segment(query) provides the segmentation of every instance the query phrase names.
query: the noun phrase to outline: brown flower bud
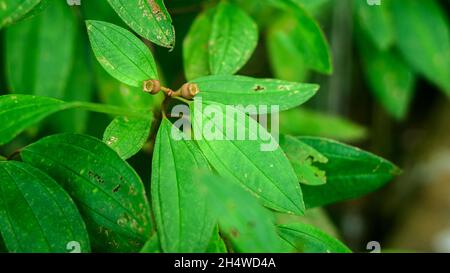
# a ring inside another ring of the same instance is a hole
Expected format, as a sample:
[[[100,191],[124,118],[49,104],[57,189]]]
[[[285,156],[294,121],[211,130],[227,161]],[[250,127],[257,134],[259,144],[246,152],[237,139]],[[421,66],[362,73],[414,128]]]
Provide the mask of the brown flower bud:
[[[197,84],[193,83],[185,83],[181,88],[181,96],[186,99],[191,99],[200,92],[200,90]]]
[[[161,85],[159,81],[154,79],[152,79],[150,80],[144,81],[143,86],[143,91],[152,94],[156,94],[160,92],[161,90]]]

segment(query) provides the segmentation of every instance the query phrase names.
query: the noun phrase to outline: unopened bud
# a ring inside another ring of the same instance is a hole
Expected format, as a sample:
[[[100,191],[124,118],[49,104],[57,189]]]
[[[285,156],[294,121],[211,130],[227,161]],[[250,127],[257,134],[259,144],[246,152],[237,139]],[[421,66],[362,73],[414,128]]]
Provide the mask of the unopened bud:
[[[183,98],[187,99],[191,99],[200,92],[200,90],[197,84],[193,83],[185,83],[181,88],[181,94]]]
[[[150,80],[144,81],[143,86],[143,91],[152,94],[156,94],[160,92],[161,90],[161,85],[159,81],[157,80],[152,79]]]

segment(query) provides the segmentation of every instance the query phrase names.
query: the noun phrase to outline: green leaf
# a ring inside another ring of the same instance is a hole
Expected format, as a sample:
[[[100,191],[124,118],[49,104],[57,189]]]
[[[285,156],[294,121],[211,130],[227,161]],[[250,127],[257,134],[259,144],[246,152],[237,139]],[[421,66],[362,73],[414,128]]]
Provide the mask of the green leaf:
[[[62,134],[47,137],[23,149],[21,156],[24,161],[45,171],[63,186],[77,204],[88,228],[91,238],[93,247],[98,251],[134,252],[139,250],[151,235],[152,229],[149,205],[147,201],[143,184],[136,172],[111,149],[101,141],[89,136],[70,134]]]
[[[151,188],[153,208],[162,249],[166,252],[184,253],[189,252],[204,252],[211,238],[216,219],[208,210],[209,205],[199,190],[198,182],[194,178],[194,172],[200,169],[209,169],[209,164],[193,143],[181,140],[184,134],[171,124],[169,120],[163,118],[156,140],[152,165],[152,179]]]
[[[218,226],[214,230],[213,235],[206,250],[206,253],[228,253],[227,247],[224,241],[220,235]]]
[[[307,67],[319,72],[327,74],[331,74],[333,70],[331,56],[331,52],[325,36],[315,19],[308,14],[301,5],[292,0],[283,0],[278,2],[285,11],[291,12],[294,17],[298,21],[290,27],[290,35],[298,51],[303,55],[304,63]]]
[[[313,186],[322,185],[326,183],[326,177],[325,172],[321,170],[315,165],[318,163],[327,163],[328,159],[316,150],[297,139],[293,137],[289,136],[282,136],[280,140],[280,145],[290,161],[295,171],[300,183]]]
[[[392,52],[386,51],[380,51],[374,48],[370,45],[366,44],[367,45],[361,45],[361,49],[366,77],[373,93],[378,100],[389,113],[398,120],[403,120],[408,112],[411,101],[413,99],[415,83],[415,75],[411,69],[403,60]]]
[[[327,183],[322,186],[304,186],[303,188],[305,203],[307,208],[312,208],[326,205],[363,196],[378,189],[391,180],[395,176],[400,174],[400,170],[392,163],[384,159],[372,154],[353,147],[330,140],[320,138],[304,137],[298,139],[312,147],[329,159],[328,163],[320,166],[326,173],[327,179]]]
[[[363,139],[367,136],[367,132],[365,128],[359,125],[336,116],[332,116],[311,110],[307,110],[302,108],[303,109],[295,109],[285,112],[280,113],[280,133],[288,135],[297,135],[320,136],[327,137],[343,141],[354,141]]]
[[[312,226],[304,224],[298,223],[293,224],[285,225],[280,225],[278,228],[280,236],[291,245],[295,247],[299,252],[306,253],[351,253],[351,250],[341,242],[318,229]]]
[[[74,108],[78,108],[91,111],[119,115],[123,115],[140,118],[147,118],[150,113],[138,112],[118,107],[97,104],[85,102],[74,102],[68,103],[52,98],[27,95],[5,95],[0,97],[0,124],[3,124],[0,128],[0,145],[6,144],[27,128],[37,123],[43,119],[57,112],[68,109]]]
[[[0,231],[9,252],[33,253],[66,253],[70,251],[70,242],[78,244],[80,252],[90,252],[89,240],[85,225],[74,203],[66,192],[49,176],[37,169],[21,162],[7,161],[9,162],[0,162],[0,177],[2,177],[0,185]]]
[[[255,253],[282,252],[284,249],[278,236],[273,219],[273,215],[266,209],[249,193],[237,183],[232,180],[210,175],[203,175],[200,179],[202,183],[205,197],[212,212],[218,216],[221,233],[231,242],[233,249],[237,252]]]
[[[59,98],[63,98],[64,90],[68,84],[74,84],[68,82],[74,58],[74,50],[76,34],[76,19],[75,15],[68,5],[63,1],[53,1],[46,10],[37,16],[16,24],[6,29],[6,70],[7,78],[10,89],[13,93],[22,93]]]
[[[163,47],[172,48],[175,46],[175,32],[170,15],[167,10],[162,0],[129,0],[125,1],[121,0],[107,0],[110,4],[127,25],[137,33],[147,39]]]
[[[138,118],[118,117],[114,119],[104,132],[103,141],[114,150],[118,153],[121,158],[125,160],[131,157],[140,151],[149,137],[151,127],[153,119],[151,113],[147,119]]]
[[[4,96],[0,96],[0,124],[3,124],[0,127],[0,145],[6,144],[27,128],[35,124],[46,117],[56,112],[70,108],[70,105],[62,101],[53,98],[41,97],[26,95],[6,95]]]
[[[33,9],[33,8],[39,4],[41,0],[0,0],[0,29],[17,21]]]
[[[157,233],[154,233],[151,237],[145,244],[140,251],[140,253],[160,253],[162,252],[161,249],[159,238]]]
[[[280,111],[286,110],[302,104],[314,96],[320,86],[313,84],[306,84],[290,82],[272,79],[257,79],[243,76],[223,75],[215,75],[213,76],[208,76],[194,80],[193,82],[199,85],[200,92],[197,96],[205,100],[217,102],[227,105],[243,105],[244,107],[251,106],[267,106],[267,110],[257,109],[259,113],[263,114],[271,111],[272,106],[278,106]]]
[[[439,87],[450,96],[450,82],[449,78],[450,72],[450,45],[449,28],[447,19],[443,10],[435,0],[424,1],[420,0],[411,0],[409,1],[389,1],[392,5],[393,16],[396,29],[397,43],[399,49],[408,63],[417,71]]]
[[[371,39],[378,49],[382,50],[386,50],[394,44],[395,40],[395,29],[393,21],[391,12],[388,4],[374,5],[368,5],[367,2],[359,0],[354,0],[355,8],[355,15],[358,20],[358,24],[367,34]]]
[[[203,101],[203,104],[197,101],[191,105],[191,113],[195,139],[209,162],[220,175],[231,178],[238,181],[261,200],[269,208],[289,213],[302,214],[304,210],[302,195],[295,173],[283,152],[271,135],[256,121],[234,107]]]
[[[208,46],[211,33],[214,9],[208,9],[207,11],[200,13],[193,23],[183,42],[183,59],[185,75],[188,80],[192,80],[204,76],[211,74],[209,64],[209,48]]]
[[[222,1],[218,6],[214,15],[209,43],[209,63],[212,74],[234,74],[244,66],[250,58],[257,45],[258,39],[258,29],[256,23],[243,11],[237,6],[228,2]]]
[[[296,42],[296,35],[291,31],[293,26],[298,25],[298,20],[292,14],[286,13],[283,16],[272,22],[266,34],[266,40],[268,51],[268,55],[274,77],[284,80],[293,81],[304,81],[308,75],[308,70],[302,53],[297,49]]]
[[[148,47],[140,40],[130,32],[125,29],[112,24],[100,21],[92,21],[90,20],[86,22],[92,48],[98,61],[108,73],[120,81],[126,84],[137,87],[142,87],[143,81],[151,79],[158,79],[155,61]]]

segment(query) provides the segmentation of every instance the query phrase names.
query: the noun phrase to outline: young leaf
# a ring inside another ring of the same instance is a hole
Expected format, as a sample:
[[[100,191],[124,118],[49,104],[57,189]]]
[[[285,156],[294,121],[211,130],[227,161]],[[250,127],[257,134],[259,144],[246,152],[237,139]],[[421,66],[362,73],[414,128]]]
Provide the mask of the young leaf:
[[[208,9],[207,11],[203,12],[196,18],[184,40],[183,45],[183,58],[185,75],[188,80],[192,80],[204,76],[211,74],[209,64],[209,49],[208,45],[211,33],[214,9]]]
[[[13,93],[22,93],[62,98],[66,87],[69,83],[69,74],[73,64],[76,33],[76,18],[73,12],[64,1],[52,1],[48,8],[40,14],[28,20],[25,20],[7,28],[6,33],[6,70],[7,78],[10,89]]]
[[[243,76],[223,75],[214,75],[196,79],[193,82],[199,85],[200,93],[196,96],[208,101],[220,102],[227,105],[259,106],[259,105],[268,106],[266,110],[257,109],[259,114],[264,114],[271,110],[271,106],[278,106],[280,111],[286,110],[302,104],[314,96],[320,86],[313,84],[306,84],[290,82],[272,79],[257,79]]]
[[[209,169],[208,163],[199,150],[193,144],[183,140],[177,140],[183,137],[182,132],[172,125],[169,120],[163,119],[157,136],[152,164],[152,181],[151,188],[153,208],[162,249],[166,252],[182,253],[187,252],[204,252],[211,238],[216,219],[208,210],[209,205],[199,190],[199,186],[194,177],[194,172],[202,168]]]
[[[280,145],[290,161],[296,173],[300,183],[313,186],[322,185],[326,183],[326,177],[325,172],[321,170],[315,165],[318,163],[327,163],[328,159],[316,150],[297,139],[293,137],[289,136],[282,136],[280,140]]]
[[[125,29],[112,24],[100,21],[92,21],[90,20],[86,22],[92,48],[98,61],[108,73],[120,81],[126,84],[140,88],[145,80],[154,79],[158,79],[158,76],[155,62],[149,48],[140,40],[130,32]]]
[[[228,2],[222,1],[218,6],[214,15],[209,43],[209,63],[212,74],[234,74],[244,66],[250,58],[257,45],[258,39],[258,29],[256,23],[243,11],[237,6]]]
[[[104,142],[118,153],[121,158],[125,160],[131,157],[140,151],[149,137],[151,127],[153,119],[151,113],[147,119],[138,118],[118,117],[114,119],[104,132],[103,139]]]
[[[80,252],[90,252],[89,240],[85,225],[74,203],[66,192],[50,177],[36,168],[20,162],[9,161],[0,163],[0,175],[2,179],[0,185],[0,231],[9,252],[33,253],[66,253],[70,251],[69,245],[72,241],[78,244]]]
[[[110,251],[129,252],[138,251],[151,235],[152,225],[150,218],[150,211],[142,182],[136,172],[111,149],[101,141],[89,136],[70,134],[62,134],[47,137],[23,149],[21,156],[24,161],[45,171],[62,185],[71,196],[77,204],[85,220],[92,239],[93,246],[99,251]]]
[[[283,0],[279,2],[284,10],[292,12],[292,14],[297,20],[295,24],[290,27],[290,34],[297,49],[303,56],[305,65],[309,68],[322,73],[331,74],[333,69],[332,65],[331,52],[325,36],[317,22],[306,12],[302,6],[292,0]]]
[[[175,32],[170,15],[167,10],[162,0],[129,0],[125,1],[119,0],[107,0],[118,14],[125,22],[132,29],[140,35],[158,45],[169,48],[173,48],[175,45]]]
[[[278,229],[280,236],[291,245],[295,247],[299,252],[306,253],[351,253],[351,250],[341,242],[318,229],[313,226],[299,223],[284,225],[280,225]]]
[[[397,41],[398,47],[406,60],[413,68],[439,87],[450,96],[450,82],[449,78],[450,72],[450,41],[448,22],[444,14],[444,11],[435,0],[424,1],[420,0],[411,0],[409,1],[388,1],[392,6],[393,16],[396,29]]]
[[[192,120],[195,138],[200,148],[210,163],[218,172],[222,176],[229,177],[240,182],[247,189],[262,200],[265,205],[269,208],[289,213],[302,214],[304,210],[302,195],[296,175],[284,153],[269,133],[256,121],[234,107],[202,101],[203,103],[196,101],[191,107]],[[209,111],[203,110],[205,107]]]
[[[340,118],[341,117],[327,115],[322,113],[302,108],[292,109],[292,110],[280,113],[280,133],[288,135],[298,135],[319,136],[328,137],[343,141],[354,141],[363,139],[367,136],[367,130],[363,127],[350,121]]]
[[[11,24],[15,22],[20,19],[29,12],[36,6],[40,3],[41,0],[0,0],[0,29],[7,25]]]
[[[408,112],[409,106],[414,94],[415,76],[411,68],[399,57],[393,53],[388,51],[380,51],[374,48],[369,44],[361,42],[361,49],[366,77],[375,96],[389,113],[395,118],[399,120],[404,119]]]
[[[0,127],[0,145],[6,144],[28,127],[33,125],[48,116],[56,112],[69,108],[71,106],[64,102],[56,99],[51,98],[23,95],[5,95],[0,97],[0,124],[3,124]]]
[[[376,190],[384,185],[391,180],[394,176],[399,174],[400,170],[392,163],[375,155],[347,145],[330,140],[320,138],[304,137],[298,139],[312,147],[329,159],[328,163],[320,166],[326,173],[327,179],[327,183],[322,186],[304,186],[303,188],[305,203],[307,208],[311,208],[318,207],[337,202],[355,198],[365,195]]]
[[[368,35],[379,50],[386,50],[394,44],[395,40],[395,30],[392,18],[392,15],[390,10],[386,4],[378,5],[369,5],[364,1],[358,0],[354,0],[356,17],[358,20],[358,24]]]
[[[277,233],[273,219],[273,215],[258,202],[254,197],[238,184],[231,180],[215,176],[205,175],[200,178],[204,189],[204,198],[206,198],[210,208],[213,213],[218,216],[219,226],[222,233],[231,243],[235,252],[264,253],[282,252],[285,250],[282,245]]]

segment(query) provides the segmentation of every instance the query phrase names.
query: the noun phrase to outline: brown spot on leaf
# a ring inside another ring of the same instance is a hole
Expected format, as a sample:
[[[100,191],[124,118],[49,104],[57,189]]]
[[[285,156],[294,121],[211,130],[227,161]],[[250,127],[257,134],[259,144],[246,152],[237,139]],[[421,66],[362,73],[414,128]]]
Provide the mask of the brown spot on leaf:
[[[94,179],[97,183],[102,184],[106,183],[105,182],[103,178],[101,176],[90,170],[88,173],[89,177]]]
[[[260,85],[257,85],[252,89],[256,92],[265,90],[265,87]]]
[[[239,238],[240,233],[239,232],[236,228],[232,228],[231,230],[231,234],[232,236],[237,238],[238,236]]]

